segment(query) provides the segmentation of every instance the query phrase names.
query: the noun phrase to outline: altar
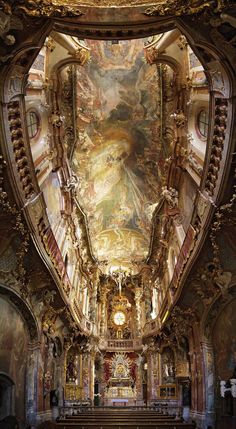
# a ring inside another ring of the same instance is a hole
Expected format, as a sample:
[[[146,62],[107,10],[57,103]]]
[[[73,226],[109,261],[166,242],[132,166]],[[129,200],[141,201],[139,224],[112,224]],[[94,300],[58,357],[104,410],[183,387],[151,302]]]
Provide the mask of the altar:
[[[126,406],[126,405],[129,401],[129,399],[111,399],[111,402],[113,406]]]
[[[136,402],[137,393],[136,392],[135,382],[130,373],[130,363],[128,357],[123,353],[117,353],[113,358],[111,364],[111,375],[109,378],[104,394],[104,401],[106,406],[134,406]]]
[[[105,401],[105,406],[123,407],[128,407],[137,405],[136,404],[136,400],[129,398],[116,398],[110,399],[112,398],[107,398]]]
[[[128,386],[125,387],[121,386],[113,386],[108,388],[106,393],[105,396],[105,402],[107,406],[127,406],[125,405],[131,406],[135,405],[136,399],[136,390],[134,387]]]

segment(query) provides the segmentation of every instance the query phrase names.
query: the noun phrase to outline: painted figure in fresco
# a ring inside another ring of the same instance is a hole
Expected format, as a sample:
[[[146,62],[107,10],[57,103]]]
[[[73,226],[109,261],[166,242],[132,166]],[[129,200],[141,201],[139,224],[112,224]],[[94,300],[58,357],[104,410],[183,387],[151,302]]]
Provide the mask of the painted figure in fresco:
[[[101,217],[102,223],[102,229],[121,227],[137,228],[136,220],[142,218],[141,206],[146,202],[145,197],[140,191],[141,185],[140,179],[132,170],[130,165],[133,146],[134,143],[130,134],[123,129],[110,129],[104,137],[105,141],[103,145],[91,154],[90,175],[94,185],[95,196],[94,200],[98,214],[98,218]],[[101,171],[101,165],[107,165]],[[112,215],[112,212],[115,212],[115,219]]]
[[[148,251],[152,217],[153,212],[160,198],[161,182],[165,157],[160,141],[159,125],[160,111],[160,98],[157,67],[146,64],[143,60],[143,45],[138,40],[132,44],[125,42],[101,42],[100,44],[90,41],[89,45],[93,52],[93,57],[86,70],[80,67],[77,72],[78,88],[77,106],[79,138],[72,157],[72,167],[79,180],[79,185],[76,191],[77,198],[88,218],[90,233],[93,237],[93,252],[98,259],[126,258],[145,257]]]

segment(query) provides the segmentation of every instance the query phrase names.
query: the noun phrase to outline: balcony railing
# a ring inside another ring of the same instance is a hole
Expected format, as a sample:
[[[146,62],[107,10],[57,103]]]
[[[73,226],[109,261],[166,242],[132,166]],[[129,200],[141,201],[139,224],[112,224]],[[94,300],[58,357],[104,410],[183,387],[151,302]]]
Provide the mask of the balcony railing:
[[[109,339],[105,341],[104,341],[102,345],[101,345],[103,349],[116,350],[138,350],[142,348],[142,343],[141,339]]]

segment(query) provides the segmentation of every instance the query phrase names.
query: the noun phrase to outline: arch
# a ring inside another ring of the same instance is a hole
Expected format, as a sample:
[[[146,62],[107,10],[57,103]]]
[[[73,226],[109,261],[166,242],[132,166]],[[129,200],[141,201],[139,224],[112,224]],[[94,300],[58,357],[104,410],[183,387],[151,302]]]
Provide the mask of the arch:
[[[28,330],[29,336],[29,337],[32,342],[39,341],[40,338],[39,333],[39,329],[38,324],[34,315],[29,307],[29,305],[14,291],[8,287],[2,284],[0,284],[0,296],[7,297],[9,300],[16,308],[22,317],[26,324]]]
[[[181,64],[175,59],[169,56],[164,54],[159,54],[157,60],[156,58],[155,64],[164,64],[168,65],[176,74],[179,81],[181,78]]]
[[[219,383],[219,374],[217,374],[216,361],[216,347],[214,347],[214,341],[213,336],[217,322],[225,310],[232,302],[236,300],[236,285],[234,280],[228,287],[230,291],[227,296],[223,296],[222,293],[218,293],[210,306],[205,310],[205,314],[203,315],[200,327],[200,335],[203,339],[202,346],[202,353],[204,372],[204,376],[205,382],[204,386],[206,423],[214,428],[215,419],[219,419],[220,402],[219,391],[220,388]],[[222,337],[227,338],[229,335],[227,331],[227,335],[223,335]]]
[[[236,295],[236,282],[234,277],[227,287],[228,291],[224,297],[221,292],[216,295],[210,306],[206,308],[205,313],[202,318],[201,322],[200,331],[203,338],[208,341],[210,340],[214,326],[216,320],[224,309],[231,301],[235,299]]]
[[[0,303],[1,312],[0,322],[2,331],[0,349],[0,363],[1,361],[0,371],[5,374],[2,378],[3,402],[4,414],[0,415],[3,418],[10,415],[15,415],[18,420],[25,421],[26,415],[26,407],[30,402],[34,388],[32,382],[30,362],[33,351],[36,351],[38,344],[34,342],[38,340],[37,333],[37,325],[34,326],[34,319],[26,304],[12,291],[5,288],[1,284]]]

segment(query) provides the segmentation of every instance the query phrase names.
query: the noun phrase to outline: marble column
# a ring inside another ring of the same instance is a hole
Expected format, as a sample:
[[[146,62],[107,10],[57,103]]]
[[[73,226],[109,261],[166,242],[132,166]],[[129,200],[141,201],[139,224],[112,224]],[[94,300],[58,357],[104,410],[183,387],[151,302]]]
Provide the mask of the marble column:
[[[93,290],[91,291],[90,298],[90,309],[89,307],[90,320],[93,322],[95,322],[97,319],[97,284],[94,284],[93,286]]]
[[[158,372],[159,360],[158,354],[156,351],[152,356],[152,366],[153,364],[152,373],[152,398],[156,400],[157,398],[157,387],[159,383],[159,376]]]
[[[149,287],[146,287],[144,296],[145,298],[145,318],[146,322],[150,321],[151,319],[151,310],[152,298],[151,291]]]
[[[38,366],[38,362],[40,351],[40,344],[36,343],[34,344],[30,344],[28,352],[27,372],[26,381],[26,408],[27,412],[26,416],[28,424],[34,424],[36,421],[36,417],[38,409],[37,386]]]
[[[149,352],[147,354],[147,396],[148,404],[150,404],[150,402],[152,399],[152,395],[153,377],[153,363],[152,354],[153,353]]]
[[[143,292],[141,288],[136,288],[135,291],[135,298],[136,310],[136,314],[137,326],[136,324],[137,330],[136,329],[138,338],[140,335],[141,337],[141,318],[142,314],[141,307],[141,299]]]
[[[205,380],[204,384],[205,388],[205,410],[206,416],[205,418],[206,422],[206,426],[210,426],[214,427],[215,417],[215,407],[214,400],[215,402],[214,393],[214,356],[212,344],[207,341],[201,342],[202,350],[202,354],[204,362],[204,376]]]
[[[144,358],[140,353],[138,357],[136,360],[136,385],[135,383],[136,391],[136,395],[137,393],[136,400],[136,405],[142,405],[143,403],[142,385],[143,377],[142,369],[143,367],[143,362]]]
[[[190,414],[192,418],[196,419],[197,423],[200,427],[204,427],[203,422],[205,422],[205,389],[204,385],[205,381],[204,376],[204,363],[202,359],[202,355],[201,338],[199,334],[200,329],[197,322],[192,325],[192,334],[189,338],[190,355],[191,363],[191,407]]]
[[[83,394],[83,398],[85,399],[89,397],[90,391],[90,357],[88,353],[83,353],[82,356],[82,380]]]
[[[94,379],[95,379],[94,375],[95,368],[94,370],[95,361],[95,357],[94,353],[91,353],[89,356],[89,391],[89,397],[93,402],[94,398]]]
[[[105,291],[102,291],[100,299],[101,303],[101,313],[100,318],[101,316],[100,327],[100,333],[101,337],[105,337],[107,325],[106,326],[106,322],[107,316],[106,318],[107,300],[107,296],[108,290],[103,290]]]

